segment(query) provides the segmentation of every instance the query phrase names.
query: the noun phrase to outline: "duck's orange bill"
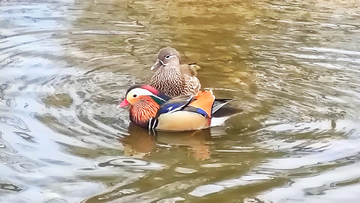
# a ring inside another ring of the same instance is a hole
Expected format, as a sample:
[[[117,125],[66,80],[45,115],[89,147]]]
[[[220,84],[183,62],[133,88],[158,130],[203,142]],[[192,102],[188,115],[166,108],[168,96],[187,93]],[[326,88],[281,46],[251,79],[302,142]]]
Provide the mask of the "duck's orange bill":
[[[120,104],[119,102],[118,108],[122,108],[130,104],[127,100],[128,99],[124,99]]]

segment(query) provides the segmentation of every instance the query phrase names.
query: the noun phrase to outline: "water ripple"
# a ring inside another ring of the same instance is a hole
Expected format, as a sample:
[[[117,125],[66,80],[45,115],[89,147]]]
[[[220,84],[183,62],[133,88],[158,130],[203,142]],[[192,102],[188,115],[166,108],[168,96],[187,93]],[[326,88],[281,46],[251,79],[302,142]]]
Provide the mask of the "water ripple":
[[[271,1],[261,0],[253,2],[226,0],[164,2],[116,0],[79,1],[55,0],[2,2],[0,9],[0,82],[0,202],[150,202],[197,202],[213,200],[244,202],[290,202],[294,201],[317,202],[356,201],[359,196],[359,178],[357,173],[359,154],[359,68],[358,32],[359,3],[352,1]],[[127,88],[133,84],[147,82],[152,73],[149,69],[159,49],[168,45],[176,47],[180,51],[184,62],[197,62],[201,67],[198,76],[204,88],[212,88],[218,98],[235,98],[231,105],[243,107],[244,113],[228,120],[224,126],[196,132],[172,133],[160,132],[155,136],[129,122],[127,109],[117,109],[116,104],[123,98]]]

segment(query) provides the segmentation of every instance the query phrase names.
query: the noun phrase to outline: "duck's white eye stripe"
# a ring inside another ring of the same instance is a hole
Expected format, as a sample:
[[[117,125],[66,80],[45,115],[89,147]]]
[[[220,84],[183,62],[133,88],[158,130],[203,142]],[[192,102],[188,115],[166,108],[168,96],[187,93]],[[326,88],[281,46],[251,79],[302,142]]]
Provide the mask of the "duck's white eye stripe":
[[[177,58],[179,58],[175,55],[172,55],[168,58],[166,59],[170,59],[174,57]],[[165,64],[164,62],[160,60],[162,64],[166,66],[167,65],[169,64],[167,63]]]
[[[158,59],[159,62],[163,65],[165,65],[163,61]]]
[[[127,94],[127,99],[129,99],[137,97],[143,95],[154,95],[153,93],[148,90],[140,88],[136,88],[132,90]]]
[[[148,90],[140,88],[136,88],[131,91],[133,93],[131,94],[144,95],[152,95],[153,93]]]

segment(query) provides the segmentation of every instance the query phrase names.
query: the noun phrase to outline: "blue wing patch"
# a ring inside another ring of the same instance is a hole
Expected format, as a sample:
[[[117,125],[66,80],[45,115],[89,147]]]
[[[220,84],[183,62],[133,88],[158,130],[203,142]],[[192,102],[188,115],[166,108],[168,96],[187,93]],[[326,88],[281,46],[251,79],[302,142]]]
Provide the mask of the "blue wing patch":
[[[183,95],[185,96],[180,96],[173,98],[162,105],[158,111],[157,115],[163,114],[165,113],[169,113],[181,110],[185,107],[192,101],[194,97],[190,95]]]
[[[182,110],[186,111],[200,114],[201,115],[204,117],[210,117],[204,110],[200,108],[196,108],[191,106],[188,106],[186,107]]]
[[[209,117],[209,115],[203,110],[199,108],[196,108],[196,112],[200,114],[205,117]]]
[[[162,105],[158,112],[160,114],[162,114],[172,112],[182,108],[184,105],[184,103],[164,103],[166,104]]]

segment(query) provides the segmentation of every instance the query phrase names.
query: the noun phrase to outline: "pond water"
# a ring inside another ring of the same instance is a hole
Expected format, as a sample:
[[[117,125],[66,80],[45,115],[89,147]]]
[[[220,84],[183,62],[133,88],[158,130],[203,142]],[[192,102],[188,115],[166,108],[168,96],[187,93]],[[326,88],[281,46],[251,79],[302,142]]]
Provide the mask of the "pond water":
[[[321,0],[316,1],[264,0],[247,1],[217,0],[140,1],[136,0],[28,0],[0,1],[0,202],[46,202],[50,203],[77,202],[91,203],[110,202],[155,202],[160,203],[183,202],[247,202],[285,203],[300,202],[313,203],[359,202],[360,196],[360,15],[359,1]],[[167,46],[176,47],[187,62],[196,62],[201,68],[198,75],[203,87],[212,88],[218,98],[235,98],[232,105],[242,107],[245,112],[231,118],[222,126],[197,132],[177,133],[159,133],[156,137],[129,123],[127,109],[116,109],[117,104],[129,86],[136,83],[146,83],[152,75],[150,69],[160,48]]]

